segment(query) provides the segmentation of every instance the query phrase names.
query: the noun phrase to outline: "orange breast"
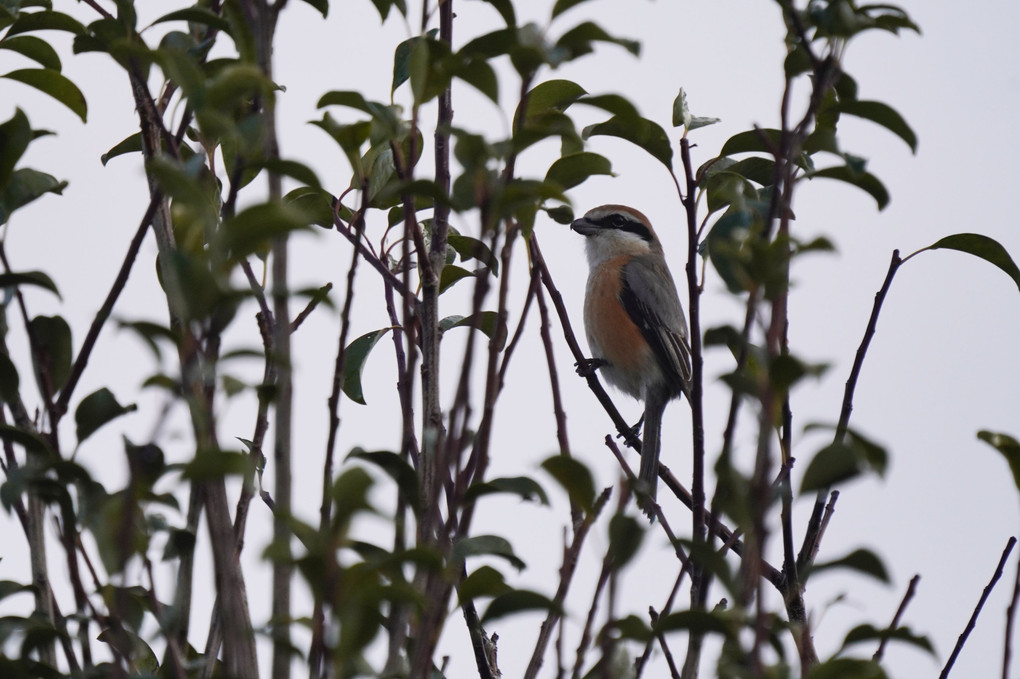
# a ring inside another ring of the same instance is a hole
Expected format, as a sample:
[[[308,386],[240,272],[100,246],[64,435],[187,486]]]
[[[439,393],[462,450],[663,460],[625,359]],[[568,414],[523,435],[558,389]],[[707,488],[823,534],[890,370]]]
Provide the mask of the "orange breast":
[[[591,276],[585,303],[585,327],[594,356],[606,359],[615,367],[624,371],[638,370],[647,359],[649,348],[639,329],[624,309],[620,301],[621,281],[621,268],[629,258],[621,256],[609,260]]]

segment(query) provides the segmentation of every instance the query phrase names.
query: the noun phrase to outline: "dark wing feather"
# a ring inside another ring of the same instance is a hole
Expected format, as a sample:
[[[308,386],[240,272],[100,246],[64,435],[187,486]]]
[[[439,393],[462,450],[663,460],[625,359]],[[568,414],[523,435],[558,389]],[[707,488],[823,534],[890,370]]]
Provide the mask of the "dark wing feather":
[[[661,285],[661,275],[652,269],[646,257],[636,257],[622,268],[620,298],[625,310],[640,330],[659,362],[667,379],[678,396],[681,392],[689,396],[689,386],[691,377],[690,348],[687,337],[687,325],[675,286],[670,278],[667,285]],[[652,280],[659,284],[651,285]]]

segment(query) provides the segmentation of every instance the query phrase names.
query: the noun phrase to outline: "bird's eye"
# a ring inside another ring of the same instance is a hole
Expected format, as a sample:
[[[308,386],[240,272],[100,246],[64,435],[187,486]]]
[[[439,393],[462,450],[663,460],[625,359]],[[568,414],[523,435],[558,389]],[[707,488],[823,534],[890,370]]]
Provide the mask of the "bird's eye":
[[[623,215],[617,214],[613,214],[610,219],[610,223],[613,228],[622,228],[626,223],[626,219]]]

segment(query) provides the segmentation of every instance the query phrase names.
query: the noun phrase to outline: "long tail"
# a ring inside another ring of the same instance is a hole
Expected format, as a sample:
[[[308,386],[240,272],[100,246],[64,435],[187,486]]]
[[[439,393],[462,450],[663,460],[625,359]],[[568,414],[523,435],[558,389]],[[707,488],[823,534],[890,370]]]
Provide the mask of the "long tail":
[[[661,426],[663,414],[667,400],[659,397],[650,395],[646,399],[639,479],[639,483],[643,490],[653,502],[656,497],[658,466],[658,461],[660,452]]]

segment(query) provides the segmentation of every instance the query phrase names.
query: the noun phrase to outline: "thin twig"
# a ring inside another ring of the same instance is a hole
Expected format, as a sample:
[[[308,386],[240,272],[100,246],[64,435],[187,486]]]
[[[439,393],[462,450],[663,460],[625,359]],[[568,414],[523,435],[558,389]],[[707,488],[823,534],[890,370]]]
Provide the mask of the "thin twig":
[[[901,618],[907,606],[915,594],[920,575],[916,573],[910,580],[907,589],[896,611],[892,620],[887,628],[887,633],[883,633],[878,647],[872,658],[876,662],[880,662],[884,654],[884,650],[892,632],[896,630],[899,626]]]
[[[1005,564],[1011,552],[1017,541],[1016,537],[1010,537],[997,565],[992,577],[984,589],[964,630],[959,636],[956,644],[947,662],[939,676],[939,679],[946,679],[976,623],[978,617],[984,604],[1001,575]]]
[[[1003,679],[1008,679],[1011,655],[1011,650],[1014,619],[1020,593],[1020,561],[1018,561],[1017,574],[1015,578],[1014,588],[1010,604],[1007,610],[1005,634],[1004,636],[1003,667],[1002,675]]]

